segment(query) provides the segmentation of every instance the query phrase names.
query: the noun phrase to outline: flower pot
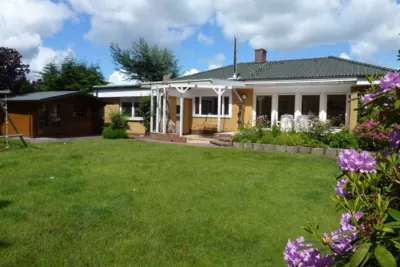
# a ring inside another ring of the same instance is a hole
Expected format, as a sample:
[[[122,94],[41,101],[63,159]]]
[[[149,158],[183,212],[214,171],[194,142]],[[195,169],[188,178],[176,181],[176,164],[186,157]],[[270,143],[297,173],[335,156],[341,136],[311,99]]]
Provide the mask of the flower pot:
[[[262,145],[264,146],[264,150],[273,151],[275,151],[275,145],[267,144]]]
[[[286,146],[278,145],[276,145],[275,148],[276,151],[285,152],[286,152]]]
[[[293,154],[299,153],[298,152],[298,147],[296,146],[286,146],[286,152]]]
[[[252,149],[253,147],[253,143],[244,143],[243,147],[246,149]]]
[[[326,148],[325,151],[325,156],[328,157],[337,157],[338,153],[338,149],[328,148]]]
[[[324,148],[311,148],[311,155],[319,156],[323,156],[324,154]]]
[[[236,148],[242,148],[240,149],[244,148],[244,144],[239,142],[233,142],[233,147]]]
[[[309,147],[298,147],[298,152],[301,154],[310,154],[311,150],[311,148]]]
[[[255,143],[254,142],[253,149],[256,150],[264,150],[264,145],[263,144]]]

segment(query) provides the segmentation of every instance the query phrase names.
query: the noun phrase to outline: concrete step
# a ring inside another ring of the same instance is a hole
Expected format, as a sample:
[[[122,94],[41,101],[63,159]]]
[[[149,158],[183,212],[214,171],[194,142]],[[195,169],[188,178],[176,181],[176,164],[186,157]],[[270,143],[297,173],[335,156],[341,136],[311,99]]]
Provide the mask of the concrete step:
[[[232,146],[232,144],[228,142],[221,141],[216,139],[214,139],[209,142],[212,144],[218,146],[223,146],[228,147]]]
[[[220,141],[232,143],[233,142],[233,138],[231,137],[216,137],[215,139]]]

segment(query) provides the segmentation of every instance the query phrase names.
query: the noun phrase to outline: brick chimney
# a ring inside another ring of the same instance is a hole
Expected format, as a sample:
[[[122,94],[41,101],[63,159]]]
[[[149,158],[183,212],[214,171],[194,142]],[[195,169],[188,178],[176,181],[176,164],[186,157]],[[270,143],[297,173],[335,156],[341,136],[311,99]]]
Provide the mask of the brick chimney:
[[[255,63],[262,63],[266,62],[267,51],[265,49],[261,48],[259,49],[255,49]]]
[[[170,76],[171,75],[165,74],[163,77],[163,81],[169,81],[171,79]]]

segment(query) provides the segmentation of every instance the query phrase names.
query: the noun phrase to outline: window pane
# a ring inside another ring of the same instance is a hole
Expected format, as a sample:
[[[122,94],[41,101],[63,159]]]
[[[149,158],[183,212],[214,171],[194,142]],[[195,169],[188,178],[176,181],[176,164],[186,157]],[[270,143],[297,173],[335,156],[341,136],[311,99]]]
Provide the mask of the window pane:
[[[202,97],[202,103],[201,101],[202,109],[202,115],[217,115],[218,105],[218,98],[216,97]]]
[[[52,126],[58,127],[60,126],[61,118],[61,106],[60,104],[57,104],[53,105],[51,114],[52,122]]]
[[[320,96],[318,95],[303,95],[302,98],[302,113],[303,115],[307,115],[312,114],[316,116],[319,114],[319,110]]]
[[[293,115],[294,117],[295,96],[293,95],[281,95],[280,97],[279,95],[278,106],[278,120],[280,120],[281,116],[284,115]]]
[[[259,96],[257,97],[256,110],[256,117],[262,116],[266,116],[270,122],[271,118],[272,102],[272,96]]]
[[[224,109],[222,114],[225,115],[229,115],[229,97],[224,97],[223,99],[224,103],[223,101],[224,105]]]
[[[133,106],[134,112],[133,116],[139,117],[138,116],[138,112],[137,111],[139,107],[140,103],[141,102],[135,101],[137,102],[133,102]]]
[[[74,108],[73,117],[85,117],[86,111],[84,107],[80,105],[74,105]]]
[[[333,125],[336,126],[344,125],[345,123],[346,107],[347,96],[345,95],[328,95],[327,98],[327,119],[333,121]]]
[[[200,111],[199,104],[200,102],[199,97],[195,97],[195,114],[200,114],[199,109]]]
[[[39,110],[39,128],[47,127],[48,126],[49,118],[48,119],[49,113],[48,106],[47,104],[43,104],[41,108]]]
[[[177,105],[176,108],[176,116],[179,117],[180,117],[180,105]]]
[[[123,102],[121,105],[122,113],[129,117],[132,117],[132,102]]]

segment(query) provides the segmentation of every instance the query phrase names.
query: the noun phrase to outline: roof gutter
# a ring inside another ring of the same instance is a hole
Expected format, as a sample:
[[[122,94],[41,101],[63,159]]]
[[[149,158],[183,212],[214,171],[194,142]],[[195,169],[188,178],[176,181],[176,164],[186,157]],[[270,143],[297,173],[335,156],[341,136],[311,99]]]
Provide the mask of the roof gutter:
[[[249,86],[249,85],[253,86],[262,85],[277,85],[298,84],[311,84],[330,83],[335,84],[352,83],[356,83],[358,80],[357,76],[353,78],[347,78],[327,79],[314,79],[306,80],[308,79],[296,80],[271,80],[267,81],[257,80],[252,80],[244,81],[245,84]]]

